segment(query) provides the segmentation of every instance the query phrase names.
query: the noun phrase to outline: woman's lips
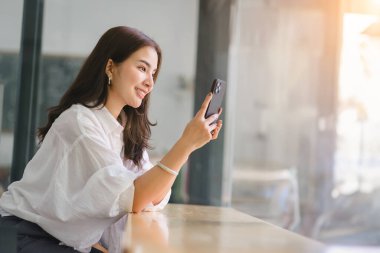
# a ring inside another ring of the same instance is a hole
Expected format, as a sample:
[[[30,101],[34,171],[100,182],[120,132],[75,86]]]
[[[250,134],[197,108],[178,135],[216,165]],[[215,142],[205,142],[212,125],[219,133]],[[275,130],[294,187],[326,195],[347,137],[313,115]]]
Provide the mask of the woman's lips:
[[[136,87],[137,95],[140,99],[144,99],[145,95],[146,97],[147,92],[141,89],[137,88]]]

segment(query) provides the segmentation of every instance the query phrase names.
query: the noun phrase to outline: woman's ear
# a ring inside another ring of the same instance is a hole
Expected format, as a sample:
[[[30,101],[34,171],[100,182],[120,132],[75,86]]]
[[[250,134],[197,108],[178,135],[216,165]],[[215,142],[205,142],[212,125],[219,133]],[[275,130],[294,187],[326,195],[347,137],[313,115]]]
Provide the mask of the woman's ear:
[[[113,66],[114,64],[112,60],[113,59],[108,59],[105,70],[105,72],[108,77],[112,77],[113,70]]]

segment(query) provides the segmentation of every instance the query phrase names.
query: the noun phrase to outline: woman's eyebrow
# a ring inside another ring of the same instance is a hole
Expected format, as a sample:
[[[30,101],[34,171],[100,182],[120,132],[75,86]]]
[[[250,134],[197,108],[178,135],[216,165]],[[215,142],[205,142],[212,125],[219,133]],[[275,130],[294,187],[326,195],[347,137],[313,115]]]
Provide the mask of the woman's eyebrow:
[[[141,62],[145,64],[150,68],[151,68],[151,64],[146,61],[142,59],[141,59],[137,61]],[[156,71],[156,69],[153,70]]]

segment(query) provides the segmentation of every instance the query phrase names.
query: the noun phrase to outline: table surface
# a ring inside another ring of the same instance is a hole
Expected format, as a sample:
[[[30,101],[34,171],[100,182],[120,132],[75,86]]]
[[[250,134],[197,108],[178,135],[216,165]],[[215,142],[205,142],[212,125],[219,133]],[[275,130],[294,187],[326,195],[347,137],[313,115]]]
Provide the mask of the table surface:
[[[220,207],[174,204],[169,204],[162,212],[145,212],[129,215],[123,238],[124,253],[139,252],[137,253],[152,252],[176,252],[180,253],[185,252],[199,253],[208,252],[236,252],[243,253],[247,252],[254,253],[258,252],[262,253],[271,252],[291,253],[304,252],[310,253],[317,252],[334,252],[321,243],[273,225],[229,207]]]

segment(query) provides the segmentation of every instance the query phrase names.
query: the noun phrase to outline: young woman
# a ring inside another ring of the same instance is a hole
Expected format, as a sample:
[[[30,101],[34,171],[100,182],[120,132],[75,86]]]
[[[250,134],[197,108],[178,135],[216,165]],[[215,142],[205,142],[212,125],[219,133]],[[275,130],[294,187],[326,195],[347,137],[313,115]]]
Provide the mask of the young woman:
[[[38,135],[41,141],[41,146],[31,161],[27,165],[22,179],[11,184],[0,200],[0,225],[16,226],[18,233],[18,252],[99,252],[95,247],[106,253],[107,248],[111,251],[114,232],[113,228],[127,213],[162,209],[168,202],[171,187],[179,170],[191,153],[217,137],[222,125],[221,121],[211,124],[220,115],[214,115],[206,119],[204,115],[212,94],[207,95],[199,111],[187,125],[182,135],[167,154],[154,167],[150,162],[146,151],[151,132],[150,128],[153,124],[148,120],[147,113],[150,93],[153,89],[161,64],[161,51],[157,43],[138,30],[127,27],[113,27],[102,36],[82,67],[76,79],[63,96],[59,104],[49,110],[47,125],[39,129]]]

